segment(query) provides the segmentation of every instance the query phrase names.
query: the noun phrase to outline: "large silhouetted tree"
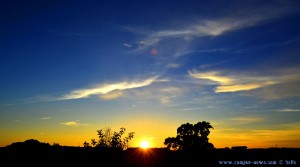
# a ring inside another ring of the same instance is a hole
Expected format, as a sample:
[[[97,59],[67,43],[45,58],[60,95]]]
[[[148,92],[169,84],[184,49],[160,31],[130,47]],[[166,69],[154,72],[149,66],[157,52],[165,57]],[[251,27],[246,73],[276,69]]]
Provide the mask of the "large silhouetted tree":
[[[177,130],[177,136],[175,137],[170,137],[166,138],[164,144],[167,145],[167,148],[173,150],[206,150],[213,149],[214,147],[212,143],[209,143],[209,139],[208,136],[210,133],[210,129],[213,128],[210,124],[209,122],[201,121],[203,122],[199,122],[196,124],[189,124],[191,123],[182,124]]]
[[[111,128],[106,128],[98,130],[97,129],[97,134],[99,138],[99,140],[93,139],[91,139],[91,146],[89,143],[85,141],[83,145],[85,146],[83,147],[91,147],[110,148],[117,148],[126,149],[129,147],[129,143],[130,141],[134,136],[134,132],[132,132],[128,133],[126,137],[123,137],[124,133],[125,135],[126,129],[123,127],[121,127],[119,132],[112,132]]]

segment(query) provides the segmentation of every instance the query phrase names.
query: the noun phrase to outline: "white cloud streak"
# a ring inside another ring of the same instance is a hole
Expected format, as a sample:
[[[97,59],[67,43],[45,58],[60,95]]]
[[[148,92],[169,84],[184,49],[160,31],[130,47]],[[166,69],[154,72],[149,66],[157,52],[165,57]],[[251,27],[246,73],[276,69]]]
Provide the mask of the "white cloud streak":
[[[296,73],[297,74],[277,74],[277,76],[272,75],[268,76],[257,76],[246,74],[242,74],[244,73],[226,75],[219,71],[198,72],[194,70],[195,71],[189,71],[189,76],[193,78],[196,78],[202,80],[208,80],[213,82],[210,84],[215,84],[219,85],[213,90],[217,93],[225,92],[229,92],[246,91],[277,84],[280,84],[289,82],[300,81],[300,75]]]
[[[101,85],[97,87],[88,89],[82,89],[73,91],[69,94],[66,95],[59,100],[78,99],[83,98],[87,98],[93,95],[102,95],[110,93],[114,91],[121,90],[123,90],[137,88],[148,86],[154,83],[158,77],[157,76],[155,77],[149,78],[145,80],[141,81],[133,82],[122,82],[118,83]],[[104,99],[109,99],[109,97],[107,94],[106,98],[104,95]]]
[[[211,80],[212,81],[226,85],[228,85],[232,83],[233,83],[233,79],[229,77],[223,76],[220,75],[220,72],[216,71],[205,72],[199,73],[201,72],[193,72],[189,71],[189,75],[194,78],[203,79]]]
[[[129,48],[133,47],[132,46],[131,44],[125,44],[127,43],[123,44],[123,46],[125,46]]]
[[[79,123],[79,122],[77,119],[76,121],[72,121],[60,123],[60,124],[68,126],[78,126],[85,125],[85,126],[89,124],[83,124]]]
[[[278,112],[300,112],[300,109],[292,109],[286,108],[288,109],[275,110]]]
[[[100,98],[104,100],[111,100],[116,99],[122,96],[123,96],[123,92],[121,91],[113,91],[111,92],[106,94],[100,95]]]
[[[59,123],[67,126],[80,126],[78,125],[80,124],[75,121],[71,121],[69,122]]]

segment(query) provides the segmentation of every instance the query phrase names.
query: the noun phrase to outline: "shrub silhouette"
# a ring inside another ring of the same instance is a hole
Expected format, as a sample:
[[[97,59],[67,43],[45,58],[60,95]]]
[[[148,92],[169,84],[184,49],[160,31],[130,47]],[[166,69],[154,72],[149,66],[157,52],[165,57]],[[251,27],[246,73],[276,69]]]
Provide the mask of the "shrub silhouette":
[[[210,124],[211,123],[203,121],[193,125],[189,123],[183,124],[177,129],[177,136],[175,137],[169,137],[165,139],[164,145],[167,145],[167,148],[171,150],[176,150],[174,151],[181,150],[185,151],[188,150],[206,150],[213,149],[214,147],[212,143],[209,143],[209,139],[208,136],[210,133],[210,129],[213,128]]]
[[[126,131],[126,128],[122,127],[121,127],[119,132],[112,132],[111,128],[106,128],[98,130],[97,129],[97,134],[99,138],[98,142],[96,139],[91,139],[91,143],[89,143],[85,141],[83,144],[84,147],[91,147],[110,148],[124,149],[122,150],[128,149],[130,140],[134,137],[134,132],[132,132],[128,133],[126,137],[123,137]]]

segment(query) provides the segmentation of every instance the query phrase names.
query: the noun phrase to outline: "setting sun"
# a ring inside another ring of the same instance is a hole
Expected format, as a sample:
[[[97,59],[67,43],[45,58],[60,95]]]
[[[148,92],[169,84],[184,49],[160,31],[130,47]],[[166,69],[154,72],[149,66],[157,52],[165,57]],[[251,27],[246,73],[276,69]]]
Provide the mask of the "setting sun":
[[[147,141],[142,141],[141,144],[141,148],[145,149],[149,148],[149,142]]]

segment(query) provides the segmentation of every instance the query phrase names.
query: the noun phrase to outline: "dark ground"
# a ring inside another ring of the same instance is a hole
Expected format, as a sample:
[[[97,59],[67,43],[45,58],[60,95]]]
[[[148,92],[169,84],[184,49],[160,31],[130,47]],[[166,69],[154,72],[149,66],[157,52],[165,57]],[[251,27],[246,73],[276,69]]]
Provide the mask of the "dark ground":
[[[69,166],[185,166],[225,166],[268,166],[272,167],[279,166],[283,167],[288,166],[300,166],[300,149],[277,148],[271,149],[247,149],[243,150],[221,149],[217,149],[209,151],[195,152],[172,152],[162,148],[154,148],[146,150],[138,148],[131,148],[124,151],[108,149],[73,147],[51,146],[47,147],[32,147],[28,148],[22,147],[6,147],[0,148],[0,162],[6,166],[60,166],[64,165]],[[227,163],[233,163],[230,165]]]

